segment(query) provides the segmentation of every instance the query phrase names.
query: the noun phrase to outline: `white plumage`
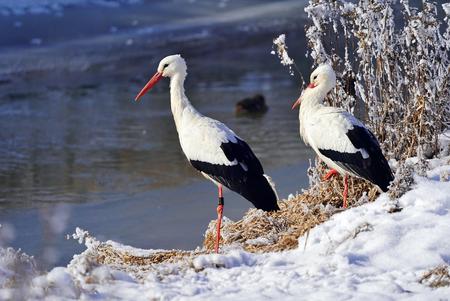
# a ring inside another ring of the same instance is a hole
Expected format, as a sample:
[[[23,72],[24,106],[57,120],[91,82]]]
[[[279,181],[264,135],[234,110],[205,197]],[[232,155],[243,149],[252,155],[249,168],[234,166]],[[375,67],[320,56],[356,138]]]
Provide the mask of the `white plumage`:
[[[213,164],[226,165],[238,165],[237,160],[229,161],[220,147],[225,142],[237,143],[237,137],[232,130],[231,130],[222,123],[216,120],[203,116],[197,112],[192,112],[188,108],[183,114],[178,126],[177,127],[180,142],[183,152],[189,160],[197,160]]]
[[[278,210],[276,193],[269,180],[264,174],[261,164],[245,141],[238,137],[234,132],[221,122],[202,115],[192,106],[185,94],[184,83],[187,73],[186,63],[180,55],[173,55],[165,58],[160,62],[156,73],[139,93],[136,100],[142,96],[149,90],[163,77],[170,77],[170,91],[171,107],[182,150],[191,164],[195,168],[219,186],[219,198],[217,232],[216,250],[217,252],[220,236],[220,225],[223,207],[222,185],[240,194],[260,209],[267,211]]]
[[[386,160],[382,154],[379,144],[375,137],[365,126],[362,122],[349,113],[339,108],[323,106],[323,100],[327,93],[336,85],[336,76],[330,65],[325,64],[320,66],[311,74],[310,83],[298,100],[294,103],[293,108],[299,105],[300,135],[306,144],[311,146],[320,158],[331,168],[344,175],[346,184],[346,176],[350,175],[366,179],[379,186],[383,191],[387,191],[389,183],[393,179],[392,173]],[[343,198],[346,200],[346,190]]]
[[[364,148],[356,148],[351,142],[347,134],[348,130],[353,130],[354,126],[365,127],[362,123],[347,112],[337,108],[324,106],[317,108],[315,112],[308,112],[308,100],[300,107],[300,112],[301,135],[305,143],[313,148],[321,159],[330,167],[338,171],[339,173],[344,174],[346,171],[320,152],[319,149],[334,150],[344,153],[360,153],[362,158],[366,159],[370,156]],[[348,171],[346,173],[352,173]],[[359,176],[354,174],[354,176]]]

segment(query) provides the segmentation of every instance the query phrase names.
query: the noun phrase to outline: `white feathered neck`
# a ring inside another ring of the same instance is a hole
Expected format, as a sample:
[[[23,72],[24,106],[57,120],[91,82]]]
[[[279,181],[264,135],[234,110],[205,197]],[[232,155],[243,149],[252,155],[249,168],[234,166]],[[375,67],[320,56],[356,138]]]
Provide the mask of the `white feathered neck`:
[[[191,117],[192,118],[196,116],[202,116],[192,105],[185,94],[184,86],[184,82],[187,74],[186,72],[178,72],[173,74],[170,78],[170,89],[171,109],[177,129],[178,130],[182,120],[183,116],[187,117]],[[191,116],[186,116],[186,114],[190,115]]]
[[[323,104],[324,99],[330,90],[334,87],[334,82],[333,85],[326,83],[317,86],[313,88],[308,88],[303,92],[301,96],[301,100],[299,112],[300,130],[300,134],[305,144],[310,145],[309,140],[307,134],[307,126],[308,122],[313,122],[313,118],[317,118],[317,115],[321,109],[326,108]]]

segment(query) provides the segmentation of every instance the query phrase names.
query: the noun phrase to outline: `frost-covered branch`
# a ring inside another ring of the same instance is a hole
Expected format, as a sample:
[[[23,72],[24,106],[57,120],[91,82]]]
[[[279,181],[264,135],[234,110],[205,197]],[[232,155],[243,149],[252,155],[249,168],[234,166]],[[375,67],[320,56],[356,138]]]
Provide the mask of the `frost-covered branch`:
[[[305,29],[310,49],[308,54],[316,64],[327,62],[332,64],[341,76],[332,98],[340,102],[331,104],[353,111],[357,105],[354,95],[364,103],[363,113],[358,116],[363,117],[382,142],[382,146],[389,156],[398,159],[417,155],[422,158],[435,156],[438,151],[437,137],[449,126],[450,117],[450,71],[449,67],[450,35],[449,15],[442,21],[438,19],[438,6],[427,0],[423,1],[421,10],[411,6],[407,0],[360,0],[356,2],[320,0],[311,0],[308,6],[305,10],[313,23]],[[444,10],[450,10],[449,6],[443,5]]]
[[[289,55],[287,49],[288,48],[285,41],[286,41],[286,35],[281,33],[278,37],[273,40],[273,44],[271,54],[279,56],[280,62],[283,66],[288,66],[289,70],[289,74],[294,77],[294,69],[297,71],[300,76],[302,81],[301,85],[305,85],[305,81],[294,60]]]

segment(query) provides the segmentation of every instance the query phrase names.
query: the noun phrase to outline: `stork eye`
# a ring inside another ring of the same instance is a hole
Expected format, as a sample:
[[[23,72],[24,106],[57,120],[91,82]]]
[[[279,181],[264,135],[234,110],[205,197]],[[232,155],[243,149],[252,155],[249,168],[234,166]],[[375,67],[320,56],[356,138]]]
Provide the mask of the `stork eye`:
[[[313,78],[314,81],[317,77],[317,76],[316,74]]]
[[[164,64],[163,66],[163,70],[164,69],[170,65],[168,64]]]

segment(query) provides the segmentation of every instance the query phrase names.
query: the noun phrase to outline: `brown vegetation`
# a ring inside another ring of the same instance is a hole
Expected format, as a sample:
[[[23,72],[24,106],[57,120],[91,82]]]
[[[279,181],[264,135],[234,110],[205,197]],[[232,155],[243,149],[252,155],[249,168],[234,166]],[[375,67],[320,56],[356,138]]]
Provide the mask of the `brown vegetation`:
[[[446,286],[450,286],[450,267],[447,265],[441,265],[432,269],[425,273],[424,274],[419,281],[422,284],[424,284],[433,288],[437,288]]]
[[[225,249],[230,246],[243,249],[249,252],[259,253],[264,252],[274,252],[292,249],[298,247],[298,238],[303,235],[317,225],[327,220],[334,214],[342,211],[342,202],[343,180],[341,176],[337,176],[326,182],[319,181],[306,191],[288,200],[279,201],[280,210],[276,212],[265,212],[261,210],[250,209],[241,220],[235,222],[225,219],[222,230],[221,248]],[[157,268],[159,264],[178,263],[178,267],[192,267],[192,262],[198,255],[212,253],[214,248],[216,220],[210,222],[210,224],[205,234],[204,246],[202,250],[187,251],[179,250],[170,250],[156,251],[147,256],[143,256],[123,250],[119,250],[107,242],[100,242],[93,253],[93,265],[108,265],[120,270],[125,270],[135,275],[138,279],[147,272],[151,270],[158,274],[162,273]],[[353,178],[350,185],[348,201],[349,206],[357,206],[375,199],[378,193],[377,188],[365,181]],[[325,166],[321,166],[318,176],[322,177],[326,171]]]
[[[274,212],[264,212],[260,210],[250,209],[241,220],[234,222],[228,221],[223,224],[221,246],[229,245],[238,246],[249,252],[267,252],[288,250],[298,247],[298,238],[317,225],[329,219],[332,215],[341,211],[343,186],[343,180],[341,176],[335,176],[332,180],[320,182],[309,189],[291,199],[279,202],[280,211]],[[349,206],[356,206],[374,200],[378,194],[377,188],[366,181],[359,179],[351,178],[349,188],[348,202]],[[205,235],[204,246],[209,251],[213,250],[215,238],[215,221],[212,220]],[[325,174],[326,168],[321,165],[320,172],[321,178]]]

